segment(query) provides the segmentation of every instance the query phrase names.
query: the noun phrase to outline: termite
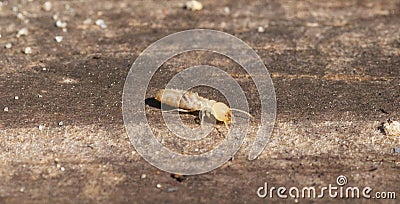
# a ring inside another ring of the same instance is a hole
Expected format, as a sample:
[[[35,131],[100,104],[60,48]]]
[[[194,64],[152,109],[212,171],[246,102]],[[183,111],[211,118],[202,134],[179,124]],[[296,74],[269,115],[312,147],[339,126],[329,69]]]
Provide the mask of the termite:
[[[232,110],[238,111],[246,114],[251,117],[253,117],[252,115],[244,111],[237,109],[229,108],[226,104],[205,98],[200,96],[195,92],[173,89],[160,89],[156,94],[154,98],[160,102],[179,109],[173,109],[183,112],[188,112],[201,111],[202,115],[201,122],[202,124],[204,120],[204,115],[210,118],[212,114],[216,120],[223,122],[229,131],[229,125],[234,122],[233,117]]]

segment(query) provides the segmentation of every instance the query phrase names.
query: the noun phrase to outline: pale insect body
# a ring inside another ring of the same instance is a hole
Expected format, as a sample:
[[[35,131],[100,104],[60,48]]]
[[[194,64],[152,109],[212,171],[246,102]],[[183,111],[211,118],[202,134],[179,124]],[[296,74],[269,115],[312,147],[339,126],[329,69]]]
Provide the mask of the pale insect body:
[[[229,124],[233,122],[233,117],[232,110],[236,110],[247,114],[252,117],[250,114],[241,110],[233,109],[229,108],[226,104],[213,100],[207,99],[198,95],[198,93],[188,91],[173,89],[160,89],[156,94],[155,99],[165,104],[173,107],[180,108],[179,111],[187,112],[198,111],[202,111],[202,123],[205,115],[209,117],[212,115],[214,116],[216,120],[224,122],[225,126],[229,129]]]

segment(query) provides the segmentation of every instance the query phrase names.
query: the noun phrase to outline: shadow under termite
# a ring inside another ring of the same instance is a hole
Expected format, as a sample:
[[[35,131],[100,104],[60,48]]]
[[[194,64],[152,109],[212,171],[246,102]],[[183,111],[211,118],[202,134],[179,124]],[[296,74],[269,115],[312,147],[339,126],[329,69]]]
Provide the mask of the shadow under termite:
[[[145,100],[145,104],[152,107],[159,109],[161,109],[161,102],[160,102],[153,97],[151,98],[146,98]]]

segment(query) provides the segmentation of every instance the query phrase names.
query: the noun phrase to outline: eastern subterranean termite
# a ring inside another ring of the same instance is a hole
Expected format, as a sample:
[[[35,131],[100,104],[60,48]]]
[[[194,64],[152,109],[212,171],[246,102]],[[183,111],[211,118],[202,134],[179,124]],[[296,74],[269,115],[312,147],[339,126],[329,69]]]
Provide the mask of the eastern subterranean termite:
[[[162,103],[176,108],[180,108],[176,110],[183,112],[188,112],[201,111],[202,115],[201,122],[205,121],[204,120],[204,115],[210,118],[212,114],[216,120],[224,122],[227,129],[229,129],[229,125],[234,122],[232,110],[238,111],[246,114],[251,117],[253,117],[252,115],[242,110],[229,108],[226,104],[205,98],[200,96],[195,92],[173,89],[159,89],[155,96],[155,99]]]

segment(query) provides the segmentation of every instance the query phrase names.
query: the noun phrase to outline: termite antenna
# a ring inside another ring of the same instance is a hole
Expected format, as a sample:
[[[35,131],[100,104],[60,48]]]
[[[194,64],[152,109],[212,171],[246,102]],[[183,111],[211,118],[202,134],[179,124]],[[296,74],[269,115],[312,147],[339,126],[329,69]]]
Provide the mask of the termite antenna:
[[[254,118],[251,114],[245,111],[238,109],[231,108],[231,110],[234,110],[245,114],[252,118]]]

